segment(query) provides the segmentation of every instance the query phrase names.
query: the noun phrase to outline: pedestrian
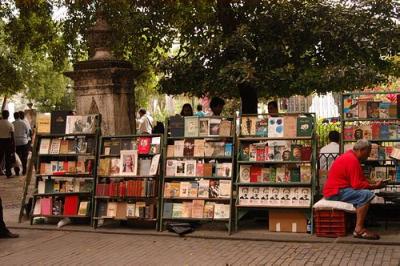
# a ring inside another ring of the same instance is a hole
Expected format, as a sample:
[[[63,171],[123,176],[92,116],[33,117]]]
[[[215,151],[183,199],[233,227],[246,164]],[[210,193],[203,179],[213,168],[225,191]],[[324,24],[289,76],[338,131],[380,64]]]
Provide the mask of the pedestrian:
[[[10,178],[12,174],[11,172],[12,162],[12,156],[15,151],[14,132],[14,128],[12,124],[8,121],[9,115],[9,111],[7,110],[3,110],[2,113],[2,118],[0,121],[0,161],[5,161],[5,165],[6,173],[7,178]]]
[[[196,111],[195,116],[202,117],[206,116],[205,115],[205,112],[203,110],[203,106],[200,104],[198,104],[196,108],[197,109],[197,113]]]
[[[3,215],[3,211],[2,200],[0,196],[0,238],[17,238],[20,236],[17,234],[11,233],[6,226],[4,220]]]
[[[193,116],[193,110],[192,106],[188,103],[185,103],[182,107],[182,109],[180,113],[181,116]]]
[[[20,114],[19,112],[15,112],[14,117],[15,121],[13,122],[14,132],[14,138],[16,150],[16,152],[21,161],[22,165],[22,175],[26,175],[27,165],[27,161],[29,150],[29,129],[26,123],[21,119]],[[17,176],[21,173],[19,167],[15,167],[14,169]]]
[[[148,115],[146,110],[143,108],[139,110],[139,119],[137,120],[138,124],[138,133],[141,134],[152,134],[152,118]]]
[[[225,103],[226,102],[222,99],[218,97],[213,97],[210,102],[211,116],[220,116],[224,107]]]
[[[340,201],[350,203],[356,208],[356,225],[353,233],[353,237],[374,240],[379,239],[379,235],[368,231],[364,225],[365,220],[371,200],[376,196],[371,190],[378,189],[384,187],[384,182],[381,180],[373,184],[368,182],[363,173],[361,162],[367,160],[371,151],[371,145],[369,141],[363,139],[357,141],[352,149],[341,155],[334,161],[328,173],[328,177],[323,190],[324,197],[328,200]]]
[[[19,111],[19,115],[21,120],[25,123],[29,131],[28,138],[29,151],[31,149],[32,137],[33,133],[32,128],[29,121],[27,120],[25,116],[25,112],[23,111]]]
[[[340,134],[338,131],[334,130],[329,132],[328,136],[330,143],[324,146],[320,149],[320,169],[323,170],[329,170],[335,158],[339,152],[339,148]]]
[[[270,101],[267,106],[268,108],[268,113],[271,114],[277,114],[279,112],[278,109],[278,105],[277,101]]]

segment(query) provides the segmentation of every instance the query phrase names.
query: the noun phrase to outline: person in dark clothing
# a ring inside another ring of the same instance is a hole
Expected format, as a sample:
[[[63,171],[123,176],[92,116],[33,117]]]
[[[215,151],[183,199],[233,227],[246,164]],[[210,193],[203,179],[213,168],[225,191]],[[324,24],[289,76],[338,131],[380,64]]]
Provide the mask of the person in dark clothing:
[[[0,238],[17,238],[20,236],[17,234],[11,233],[6,226],[3,217],[3,213],[2,200],[0,196]]]
[[[7,110],[3,110],[2,113],[2,118],[0,121],[0,162],[5,161],[5,165],[6,173],[7,178],[10,178],[12,174],[11,172],[12,162],[12,156],[15,151],[14,132],[14,128],[12,124],[8,121],[9,115],[9,111]]]
[[[212,116],[220,116],[224,107],[225,103],[226,102],[222,99],[218,97],[213,97],[210,102],[210,108],[212,111]]]
[[[25,121],[23,121],[24,116],[22,114],[22,119],[20,112],[15,112],[14,115],[15,121],[12,123],[14,128],[14,139],[16,150],[16,152],[21,161],[22,165],[22,174],[25,175],[27,170],[27,161],[29,150],[29,136],[30,128]],[[20,171],[19,167],[15,167],[14,169],[17,176],[19,175]]]
[[[180,113],[181,116],[193,116],[193,111],[192,107],[189,103],[185,103],[182,107],[182,109]]]

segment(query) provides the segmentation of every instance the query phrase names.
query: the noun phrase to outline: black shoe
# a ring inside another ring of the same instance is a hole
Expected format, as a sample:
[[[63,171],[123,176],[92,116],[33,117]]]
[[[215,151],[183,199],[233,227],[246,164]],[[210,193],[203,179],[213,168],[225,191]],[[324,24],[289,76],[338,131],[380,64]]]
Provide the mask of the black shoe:
[[[20,236],[17,234],[15,234],[8,231],[9,232],[7,232],[0,234],[0,238],[17,238]]]

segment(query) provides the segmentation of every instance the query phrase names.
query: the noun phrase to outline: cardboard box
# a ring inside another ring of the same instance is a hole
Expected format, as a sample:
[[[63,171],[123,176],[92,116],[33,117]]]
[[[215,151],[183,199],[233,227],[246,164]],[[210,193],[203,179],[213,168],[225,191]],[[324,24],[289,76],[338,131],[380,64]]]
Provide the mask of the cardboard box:
[[[281,209],[274,210],[270,208],[269,213],[269,231],[274,232],[286,232],[307,233],[307,217],[305,212],[301,210]]]

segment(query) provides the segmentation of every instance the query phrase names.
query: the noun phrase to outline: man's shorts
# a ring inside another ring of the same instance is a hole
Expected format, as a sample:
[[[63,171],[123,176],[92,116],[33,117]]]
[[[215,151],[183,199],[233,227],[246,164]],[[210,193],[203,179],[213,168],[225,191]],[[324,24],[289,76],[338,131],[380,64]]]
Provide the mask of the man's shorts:
[[[359,208],[370,202],[375,196],[375,194],[371,191],[366,189],[356,190],[355,190],[351,188],[344,188],[340,189],[338,194],[327,198],[327,200],[340,201],[349,203],[353,204],[355,208]]]

